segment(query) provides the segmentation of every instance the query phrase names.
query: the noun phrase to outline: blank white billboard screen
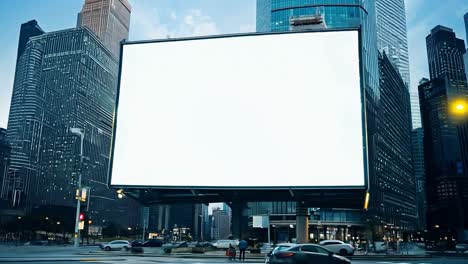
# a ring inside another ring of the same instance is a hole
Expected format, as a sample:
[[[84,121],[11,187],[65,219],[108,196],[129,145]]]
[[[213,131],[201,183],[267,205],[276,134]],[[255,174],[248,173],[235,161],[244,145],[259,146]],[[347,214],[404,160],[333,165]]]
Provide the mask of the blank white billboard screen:
[[[364,154],[358,35],[358,31],[333,31],[227,37],[127,44],[123,45],[120,85],[116,122],[111,185],[118,186],[194,187],[288,187],[312,187],[365,186]]]

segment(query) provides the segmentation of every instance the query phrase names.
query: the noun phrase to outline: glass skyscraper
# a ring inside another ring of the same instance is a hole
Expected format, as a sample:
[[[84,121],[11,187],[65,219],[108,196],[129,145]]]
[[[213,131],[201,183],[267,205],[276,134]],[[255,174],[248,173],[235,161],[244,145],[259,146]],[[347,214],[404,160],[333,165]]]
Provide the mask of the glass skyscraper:
[[[434,27],[426,38],[430,79],[420,84],[418,88],[421,108],[421,112],[424,135],[424,150],[427,202],[427,223],[428,229],[434,231],[434,233],[449,237],[457,233],[459,240],[467,239],[464,230],[468,229],[468,136],[468,125],[466,118],[458,119],[450,110],[452,103],[457,100],[463,100],[468,101],[468,89],[462,55],[466,53],[464,41],[457,38],[452,29],[439,25]],[[441,237],[433,237],[437,240]]]
[[[410,84],[409,63],[407,33],[406,21],[405,4],[405,0],[376,0],[376,10],[377,38],[378,51],[385,52],[392,63],[398,70],[405,83],[408,85]]]
[[[11,163],[8,181],[11,188],[8,192],[10,203],[28,209],[40,206],[65,206],[74,207],[76,203],[74,195],[79,173],[82,173],[82,185],[90,188],[90,197],[87,205],[89,217],[95,224],[100,225],[111,220],[125,224],[136,223],[136,214],[131,210],[139,210],[128,206],[135,204],[127,198],[119,200],[115,192],[107,188],[107,177],[116,91],[118,68],[117,60],[95,35],[85,27],[46,33],[30,38],[17,64],[6,139],[12,144]],[[80,139],[68,131],[73,127],[81,128],[85,131],[84,142],[84,162],[80,163]]]
[[[7,141],[6,140],[6,129],[2,128],[0,128],[0,209],[2,209],[2,207],[7,207],[6,204],[6,200],[2,197],[3,190],[7,188],[6,183],[6,177],[7,175],[10,156],[11,148]]]
[[[294,26],[296,20],[307,18],[317,24],[315,28],[328,28],[332,29],[343,28],[355,28],[360,27],[362,35],[361,51],[363,63],[363,74],[365,86],[366,109],[367,115],[369,167],[370,183],[371,187],[378,183],[375,177],[376,157],[376,147],[378,139],[377,131],[378,103],[380,99],[379,81],[378,54],[376,39],[375,2],[366,0],[257,0],[257,32],[300,30]],[[331,239],[346,239],[349,231],[356,235],[355,229],[363,226],[364,216],[357,211],[349,210],[319,209],[315,211],[316,219],[310,222],[316,227],[311,228],[312,233],[316,232],[315,239],[319,239],[319,233],[326,236],[320,238]],[[252,214],[263,213],[268,209],[270,213],[283,214],[295,214],[295,204],[288,202],[280,202],[278,203],[253,203],[249,205]],[[377,199],[371,198],[371,206],[381,205]],[[371,194],[371,197],[378,197],[378,194]]]
[[[377,239],[383,235],[383,226],[387,224],[398,230],[415,230],[416,214],[415,185],[411,161],[411,124],[410,101],[407,87],[405,83],[409,82],[409,76],[405,18],[403,1],[331,0],[257,0],[257,32],[296,30],[303,29],[295,26],[297,20],[306,18],[314,25],[313,29],[328,28],[332,29],[358,27],[362,28],[362,45],[363,73],[365,88],[368,142],[369,171],[371,198],[368,212],[362,215],[359,211],[347,210],[325,209],[314,210],[311,224],[322,231],[314,237],[319,240],[318,235],[326,235],[325,239],[344,239],[343,234],[359,235],[355,230],[363,230],[363,226],[370,225],[376,228]],[[263,213],[267,210],[274,211],[277,203],[254,203],[251,206],[251,214]],[[284,214],[293,216],[294,212],[293,203],[278,203],[286,205]],[[385,52],[379,60],[378,48]],[[392,38],[393,33],[399,36]],[[393,237],[397,236],[395,231]]]

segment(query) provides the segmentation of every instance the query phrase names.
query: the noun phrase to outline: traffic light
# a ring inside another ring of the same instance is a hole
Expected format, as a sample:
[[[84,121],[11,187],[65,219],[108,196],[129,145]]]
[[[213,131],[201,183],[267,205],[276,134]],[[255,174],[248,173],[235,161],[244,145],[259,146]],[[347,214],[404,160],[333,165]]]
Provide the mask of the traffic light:
[[[80,213],[79,216],[79,221],[84,221],[85,215],[84,217],[84,213]]]

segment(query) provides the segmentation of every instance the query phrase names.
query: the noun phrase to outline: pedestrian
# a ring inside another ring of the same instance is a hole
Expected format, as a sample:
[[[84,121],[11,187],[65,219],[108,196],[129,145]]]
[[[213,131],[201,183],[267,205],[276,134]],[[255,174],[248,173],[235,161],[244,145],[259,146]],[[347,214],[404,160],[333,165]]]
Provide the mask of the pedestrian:
[[[228,256],[229,260],[235,260],[236,256],[236,250],[232,244],[230,243],[228,248],[226,252],[226,256]]]
[[[245,261],[245,253],[248,246],[247,242],[246,241],[242,239],[243,240],[240,240],[238,245],[239,249],[239,261],[241,260]]]

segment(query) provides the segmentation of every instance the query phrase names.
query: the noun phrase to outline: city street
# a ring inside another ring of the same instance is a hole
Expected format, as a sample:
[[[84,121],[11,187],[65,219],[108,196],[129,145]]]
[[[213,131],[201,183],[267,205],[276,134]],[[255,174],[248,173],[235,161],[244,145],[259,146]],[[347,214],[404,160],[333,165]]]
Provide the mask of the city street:
[[[4,260],[0,258],[0,263],[29,263],[33,262],[38,263],[52,263],[56,264],[76,262],[97,263],[200,263],[198,264],[207,263],[234,263],[224,259],[187,258],[152,257],[128,257],[120,259],[111,259],[103,257],[98,257],[96,258],[83,258],[69,259],[62,261],[52,259],[46,260],[34,260],[27,258],[18,258],[14,260]],[[467,264],[468,259],[432,258],[434,259],[414,260],[390,261],[360,260],[358,261],[352,261],[353,264],[375,263],[380,264],[454,264]],[[260,261],[258,261],[247,260],[246,263],[264,263]],[[233,262],[237,263],[238,261]]]
[[[201,263],[233,263],[223,258],[210,257],[172,256],[142,255],[132,255],[127,253],[115,252],[104,252],[98,251],[96,247],[82,247],[78,249],[71,247],[58,247],[24,246],[17,247],[11,246],[0,246],[0,263],[53,263],[57,264],[64,263],[82,262],[93,263]],[[359,258],[351,262],[354,264],[366,263],[389,264],[468,264],[468,255],[466,258],[454,257],[413,258],[385,258],[369,256],[369,259],[363,259],[363,256],[356,256]],[[258,257],[254,259],[247,259],[244,263],[263,263],[262,259]],[[234,263],[240,262],[236,260]]]

